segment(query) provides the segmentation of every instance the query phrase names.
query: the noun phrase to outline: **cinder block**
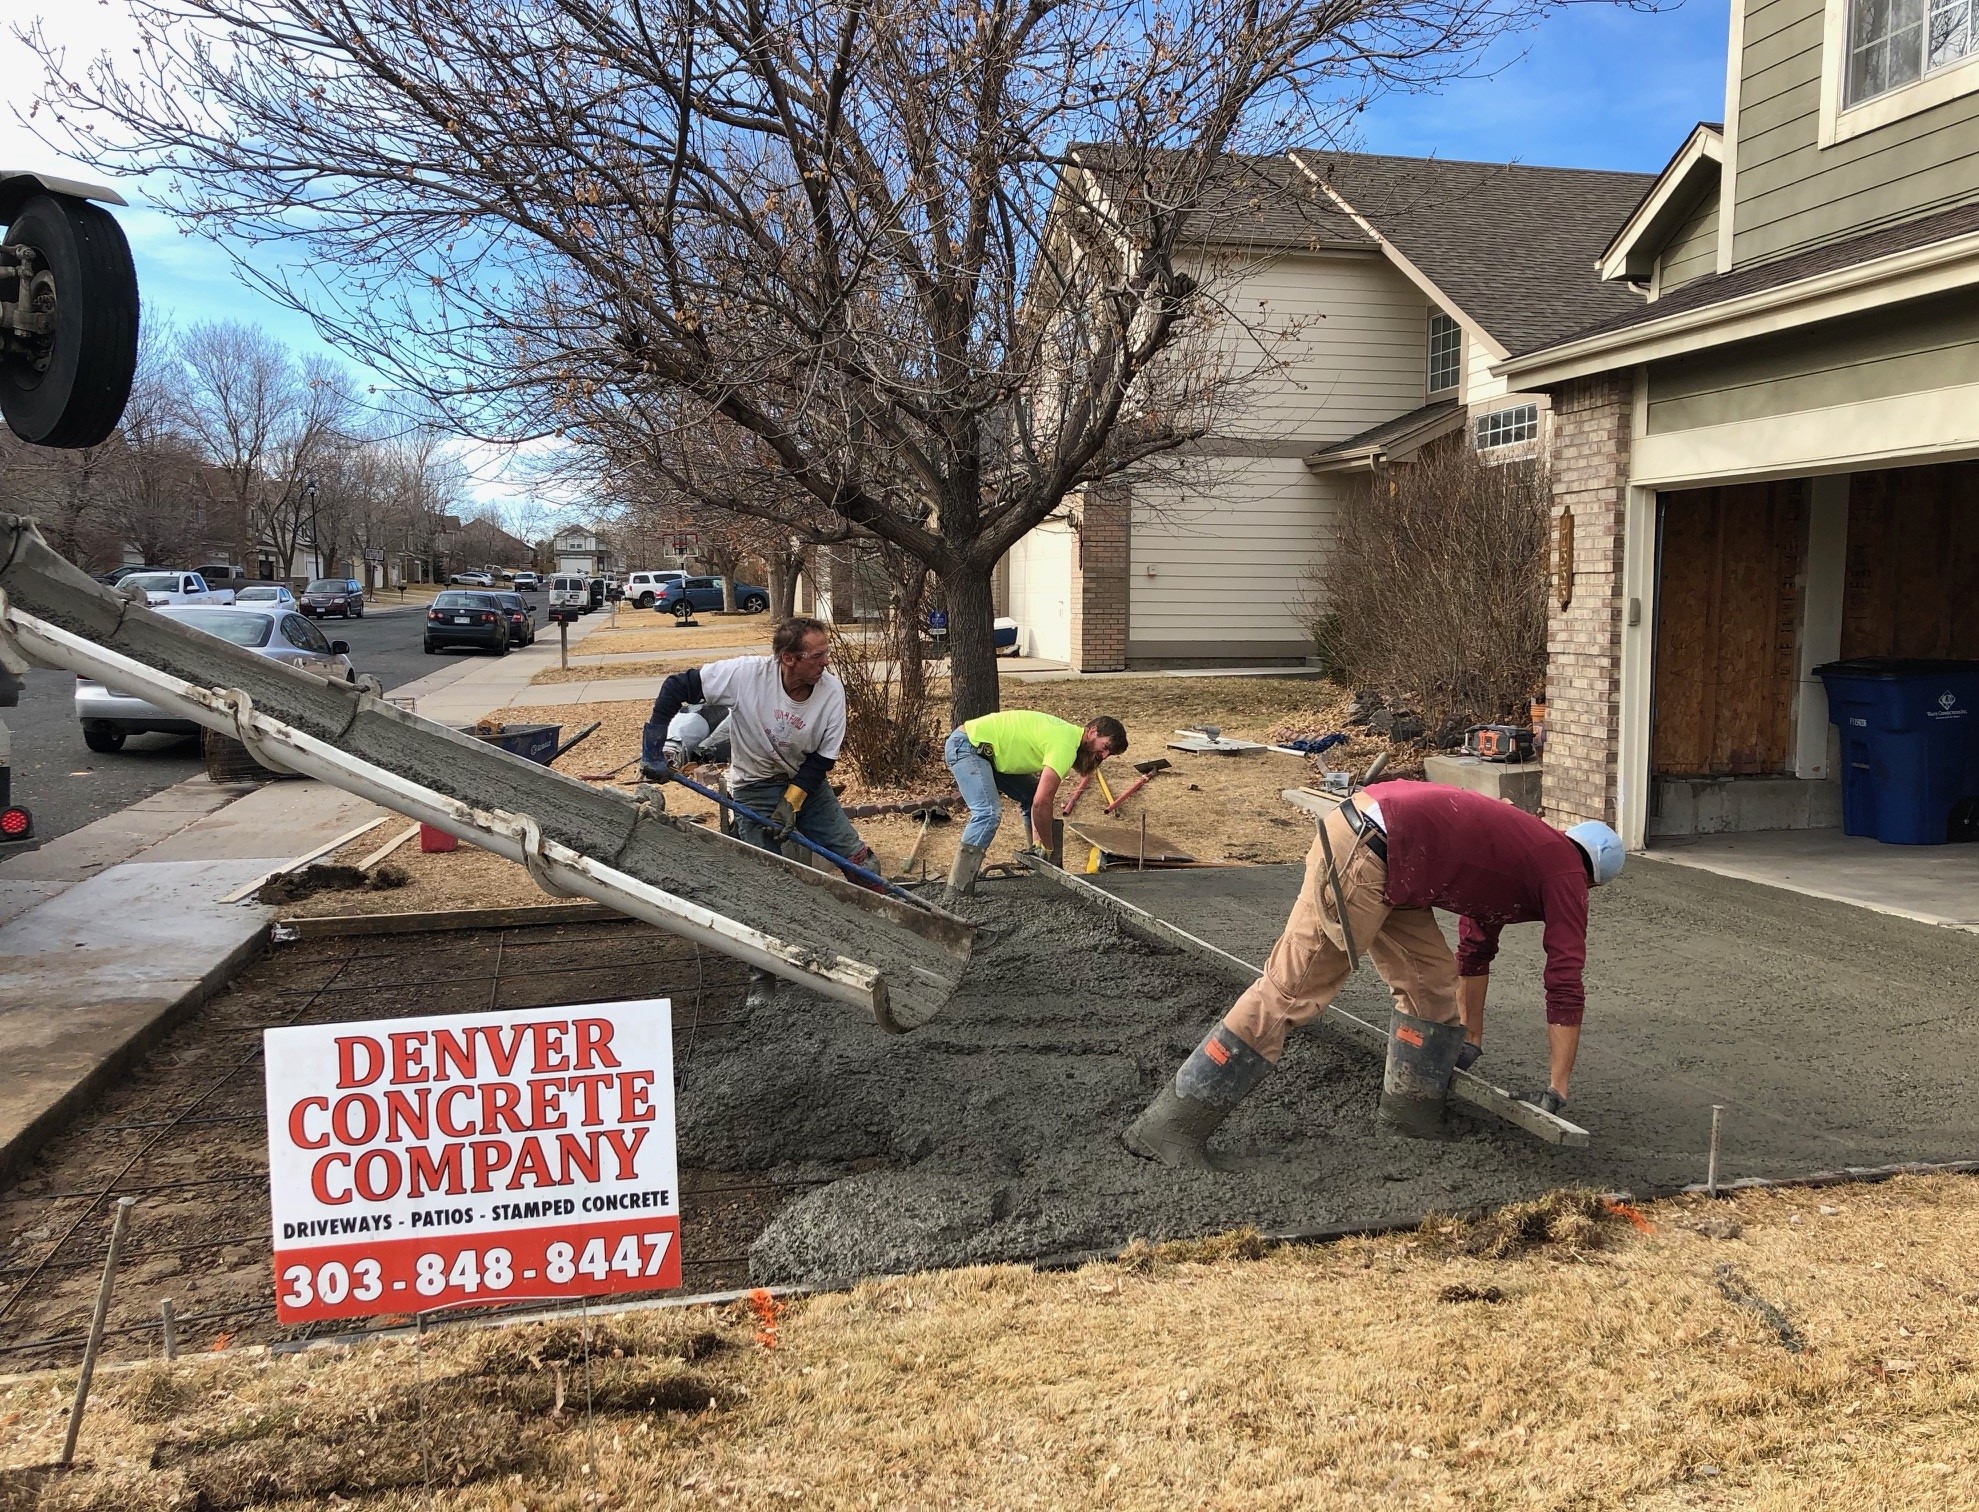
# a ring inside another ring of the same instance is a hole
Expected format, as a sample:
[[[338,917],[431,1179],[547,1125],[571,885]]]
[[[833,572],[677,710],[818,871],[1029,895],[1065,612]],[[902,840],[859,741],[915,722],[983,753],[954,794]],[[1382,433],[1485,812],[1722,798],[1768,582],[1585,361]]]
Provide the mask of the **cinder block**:
[[[1427,780],[1479,793],[1508,802],[1528,812],[1538,813],[1542,799],[1543,762],[1515,763],[1487,762],[1468,756],[1435,755],[1424,759],[1424,774]]]

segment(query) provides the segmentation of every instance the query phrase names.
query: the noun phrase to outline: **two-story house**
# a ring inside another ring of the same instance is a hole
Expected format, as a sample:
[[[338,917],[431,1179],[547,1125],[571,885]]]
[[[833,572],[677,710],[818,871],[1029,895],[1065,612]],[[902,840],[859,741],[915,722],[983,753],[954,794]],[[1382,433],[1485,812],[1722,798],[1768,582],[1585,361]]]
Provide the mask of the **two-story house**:
[[[1979,212],[1979,32],[1963,4],[1891,5],[1885,0],[1733,0],[1724,123],[1698,125],[1599,255],[1603,278],[1642,289],[1645,303],[1565,337],[1527,342],[1492,371],[1513,387],[1550,394],[1555,420],[1556,580],[1551,609],[1546,808],[1555,823],[1606,817],[1633,848],[1660,837],[1750,834],[1749,853],[1798,845],[1811,857],[1840,820],[1837,741],[1817,667],[1841,657],[1979,658]]]
[[[1594,265],[1611,232],[1650,188],[1650,175],[1305,151],[1227,160],[1227,179],[1195,222],[1205,261],[1231,271],[1217,297],[1272,356],[1179,476],[1094,491],[1028,535],[1006,558],[1002,608],[1019,622],[1025,652],[1090,672],[1152,666],[1301,664],[1312,650],[1306,614],[1340,500],[1378,465],[1403,464],[1427,443],[1462,433],[1473,444],[1511,457],[1545,445],[1550,401],[1491,372],[1508,355],[1641,308],[1641,293],[1599,277]]]
[[[556,532],[550,544],[556,572],[594,577],[617,572],[620,566],[616,554],[605,542],[596,529],[586,526],[568,526]]]

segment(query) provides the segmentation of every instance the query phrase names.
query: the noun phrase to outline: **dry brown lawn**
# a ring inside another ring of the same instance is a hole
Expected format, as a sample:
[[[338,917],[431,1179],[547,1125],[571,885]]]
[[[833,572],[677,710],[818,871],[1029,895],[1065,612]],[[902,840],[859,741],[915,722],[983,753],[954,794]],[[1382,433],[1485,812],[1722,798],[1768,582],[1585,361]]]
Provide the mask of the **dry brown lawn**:
[[[700,647],[768,647],[773,624],[767,615],[723,615],[710,613],[698,614],[696,627],[679,628],[670,617],[623,607],[603,627],[585,636],[579,655],[643,652],[692,652]]]
[[[587,1386],[576,1322],[510,1331],[442,1330],[425,1341],[286,1357],[224,1356],[101,1374],[75,1473],[51,1475],[73,1371],[0,1384],[0,1505],[114,1509],[262,1504],[461,1509],[869,1507],[1634,1509],[1860,1512],[1979,1506],[1979,1183],[1934,1176],[1867,1186],[1672,1201],[1645,1208],[1646,1232],[1564,1202],[1555,1218],[1309,1248],[1272,1248],[1255,1240],[1146,1248],[1066,1274],[986,1267],[880,1282],[783,1306],[770,1336],[744,1306],[624,1315],[601,1325]]]

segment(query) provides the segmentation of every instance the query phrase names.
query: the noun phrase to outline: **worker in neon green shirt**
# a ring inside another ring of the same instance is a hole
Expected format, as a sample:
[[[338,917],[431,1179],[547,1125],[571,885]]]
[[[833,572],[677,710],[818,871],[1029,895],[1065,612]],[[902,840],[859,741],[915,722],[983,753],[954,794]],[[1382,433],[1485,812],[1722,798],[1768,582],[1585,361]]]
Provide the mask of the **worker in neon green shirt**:
[[[971,812],[949,879],[950,888],[961,894],[970,892],[1001,818],[999,792],[1010,797],[1024,809],[1028,841],[1050,834],[1054,799],[1061,780],[1072,771],[1089,772],[1108,756],[1121,754],[1128,748],[1127,732],[1116,718],[1101,715],[1083,727],[1036,710],[1006,710],[972,719],[950,733],[943,755]]]

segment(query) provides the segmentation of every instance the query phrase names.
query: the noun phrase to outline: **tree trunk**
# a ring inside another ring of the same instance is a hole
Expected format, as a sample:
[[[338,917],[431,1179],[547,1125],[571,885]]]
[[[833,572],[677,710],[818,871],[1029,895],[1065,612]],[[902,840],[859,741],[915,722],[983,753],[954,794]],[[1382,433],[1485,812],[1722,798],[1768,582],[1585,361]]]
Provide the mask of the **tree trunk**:
[[[770,615],[773,622],[779,623],[794,616],[798,562],[791,554],[773,550],[767,554],[768,579],[767,587],[770,597]]]
[[[993,633],[994,599],[991,568],[967,565],[941,579],[948,617],[948,641],[952,709],[956,723],[1000,709],[1000,694]]]

